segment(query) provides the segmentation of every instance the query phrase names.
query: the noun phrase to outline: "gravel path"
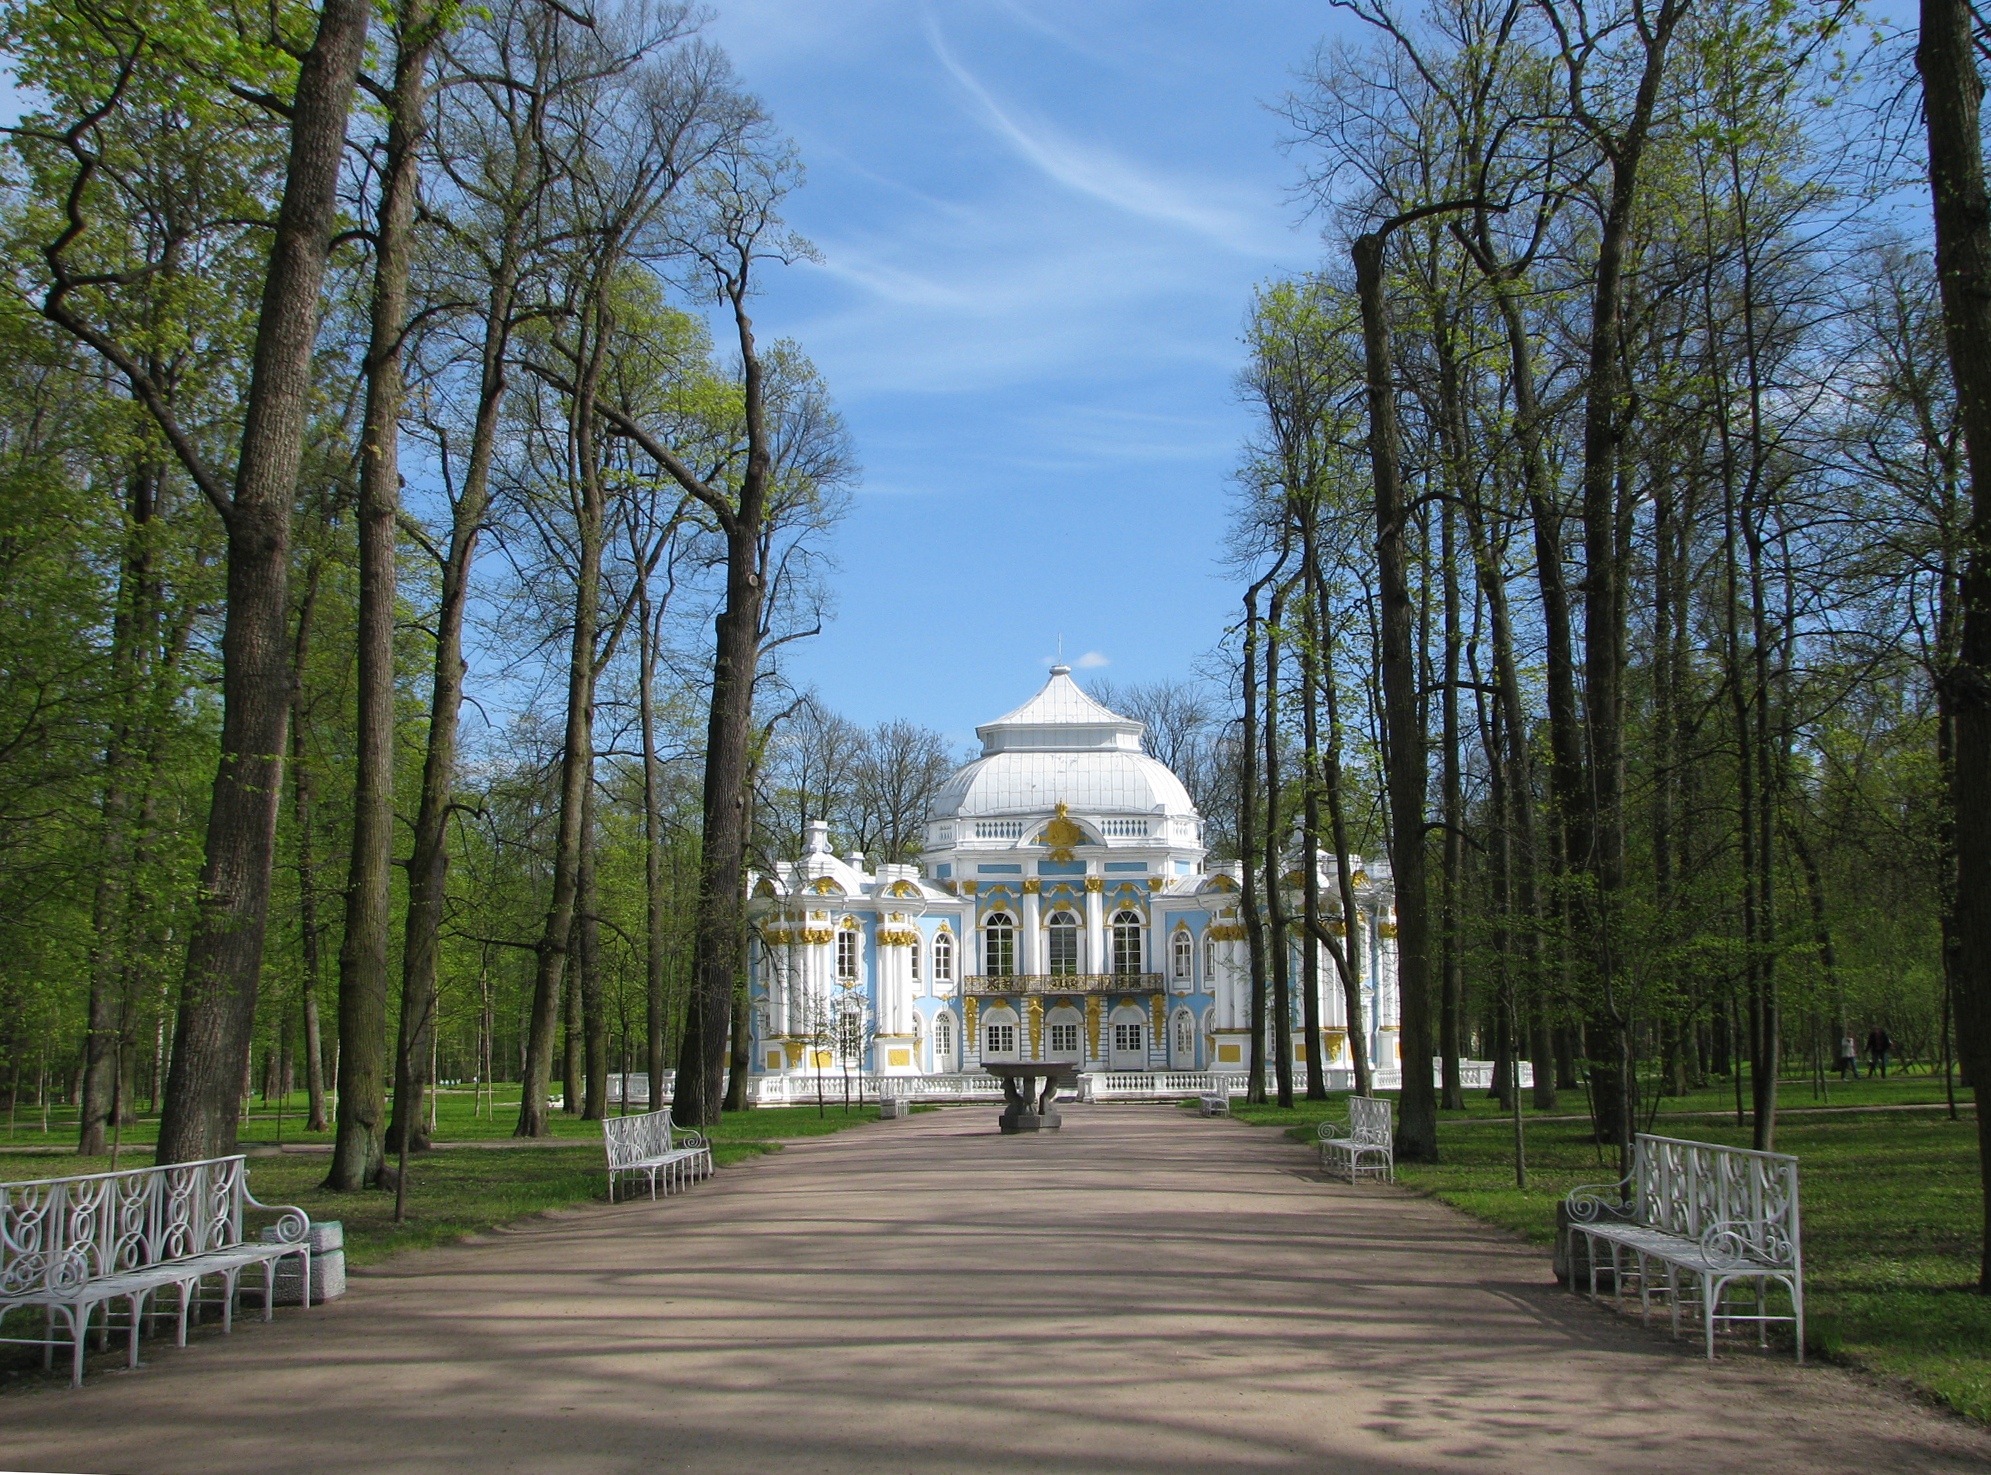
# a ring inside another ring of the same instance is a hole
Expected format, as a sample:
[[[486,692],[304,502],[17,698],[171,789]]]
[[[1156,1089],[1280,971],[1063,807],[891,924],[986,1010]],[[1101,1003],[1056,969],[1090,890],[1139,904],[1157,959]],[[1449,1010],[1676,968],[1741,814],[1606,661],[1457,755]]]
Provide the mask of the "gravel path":
[[[149,1343],[146,1369],[0,1399],[0,1464],[18,1471],[400,1475],[671,1471],[947,1472],[1455,1471],[1983,1471],[1991,1467],[1991,1435],[1838,1371],[1744,1351],[1709,1368],[1690,1349],[1555,1289],[1544,1255],[1405,1192],[1319,1182],[1304,1149],[1273,1132],[1155,1107],[1067,1107],[1062,1133],[1002,1139],[991,1107],[953,1109],[803,1142],[670,1200],[576,1210],[359,1275],[343,1301],[177,1349]]]

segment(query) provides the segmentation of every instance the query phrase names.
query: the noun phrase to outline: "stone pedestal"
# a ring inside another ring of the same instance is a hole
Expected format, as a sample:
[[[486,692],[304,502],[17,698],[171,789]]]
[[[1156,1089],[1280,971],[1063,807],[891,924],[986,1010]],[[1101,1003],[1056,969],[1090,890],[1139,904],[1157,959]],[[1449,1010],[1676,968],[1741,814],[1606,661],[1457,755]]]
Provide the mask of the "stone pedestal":
[[[311,1300],[314,1305],[343,1295],[347,1290],[342,1221],[313,1221],[305,1240],[311,1246]],[[298,1258],[288,1257],[276,1263],[274,1303],[278,1305],[298,1305],[302,1298],[302,1266]],[[241,1283],[244,1292],[254,1300],[260,1300],[262,1285],[260,1271],[244,1273]],[[261,1237],[266,1243],[275,1241],[274,1230],[264,1230]]]
[[[1032,1132],[1061,1127],[1061,1116],[1054,1106],[1059,1086],[1071,1087],[1078,1078],[1078,1065],[1070,1062],[984,1062],[981,1068],[1001,1078],[1006,1108],[999,1118],[999,1129],[1006,1134]],[[1040,1093],[1036,1086],[1040,1079],[1044,1082]]]

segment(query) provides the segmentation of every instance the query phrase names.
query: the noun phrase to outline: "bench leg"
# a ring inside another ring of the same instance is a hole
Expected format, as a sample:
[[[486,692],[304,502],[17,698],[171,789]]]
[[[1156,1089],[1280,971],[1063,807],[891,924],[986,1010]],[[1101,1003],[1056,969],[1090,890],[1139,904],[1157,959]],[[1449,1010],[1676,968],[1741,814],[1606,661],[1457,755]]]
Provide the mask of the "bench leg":
[[[83,1380],[83,1370],[86,1346],[88,1320],[92,1307],[79,1307],[70,1312],[69,1317],[73,1336],[72,1359],[72,1387],[80,1387]]]
[[[1714,1276],[1704,1273],[1702,1277],[1706,1359],[1710,1362],[1715,1361],[1715,1329],[1718,1289]]]
[[[128,1367],[135,1369],[139,1366],[139,1336],[143,1313],[143,1305],[152,1293],[148,1291],[135,1293],[129,1298],[131,1311],[128,1348]]]

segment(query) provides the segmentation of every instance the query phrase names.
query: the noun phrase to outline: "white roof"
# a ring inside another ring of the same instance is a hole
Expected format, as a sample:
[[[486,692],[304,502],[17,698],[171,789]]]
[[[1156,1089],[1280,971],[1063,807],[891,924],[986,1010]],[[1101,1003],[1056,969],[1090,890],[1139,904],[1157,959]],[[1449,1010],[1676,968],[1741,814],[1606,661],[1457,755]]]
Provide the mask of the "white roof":
[[[1164,764],[1142,753],[1118,751],[1054,752],[1004,752],[983,757],[958,770],[937,794],[932,809],[932,818],[977,817],[1009,813],[1048,814],[1062,801],[1076,814],[1108,812],[1194,816],[1196,811],[1180,781]]]
[[[1036,696],[1009,713],[977,728],[986,755],[1017,748],[1110,749],[1138,752],[1145,725],[1112,712],[1084,692],[1070,677],[1070,667],[1053,666],[1049,680]]]
[[[983,756],[954,773],[933,801],[932,818],[976,817],[1008,813],[1048,814],[1062,801],[1078,814],[1109,812],[1194,816],[1196,812],[1183,785],[1165,765],[1141,751],[1143,724],[1110,711],[1072,682],[1068,667],[1055,666],[1045,687],[1027,703],[976,730],[984,743]]]

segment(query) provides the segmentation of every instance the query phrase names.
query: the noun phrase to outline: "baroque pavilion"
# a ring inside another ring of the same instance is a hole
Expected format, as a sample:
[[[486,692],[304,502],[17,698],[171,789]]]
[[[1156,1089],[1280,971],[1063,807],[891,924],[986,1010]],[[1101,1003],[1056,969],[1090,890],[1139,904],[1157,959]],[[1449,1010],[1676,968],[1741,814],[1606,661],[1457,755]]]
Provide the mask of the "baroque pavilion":
[[[939,790],[926,826],[922,864],[866,864],[865,856],[832,854],[825,823],[809,824],[801,859],[750,877],[752,1059],[756,1078],[771,1089],[784,1077],[820,1081],[825,1072],[911,1077],[972,1071],[984,1060],[1067,1060],[1100,1072],[1244,1071],[1248,1057],[1250,986],[1237,863],[1206,865],[1201,818],[1177,775],[1142,749],[1144,727],[1089,698],[1061,664],[1032,700],[977,730],[983,749]],[[1399,1064],[1391,892],[1387,865],[1351,857],[1362,938],[1362,1023],[1372,1062],[1385,1069]],[[1301,958],[1294,938],[1294,1058],[1319,1047],[1325,1068],[1349,1066],[1345,998],[1331,957],[1319,955],[1321,1040],[1309,1043],[1300,1024]],[[1337,896],[1334,856],[1317,855],[1324,899]],[[1296,890],[1302,881],[1296,856],[1281,883]]]

